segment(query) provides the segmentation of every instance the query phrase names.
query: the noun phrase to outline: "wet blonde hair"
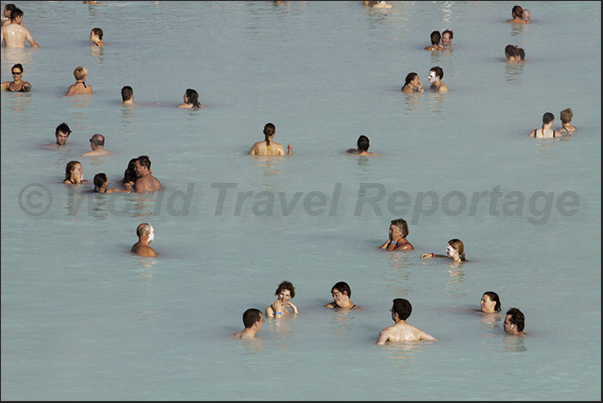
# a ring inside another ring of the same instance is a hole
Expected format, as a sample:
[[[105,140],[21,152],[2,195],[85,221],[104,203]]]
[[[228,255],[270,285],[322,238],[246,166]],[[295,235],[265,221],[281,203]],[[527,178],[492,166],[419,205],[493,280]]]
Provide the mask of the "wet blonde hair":
[[[570,123],[573,117],[573,111],[570,109],[572,108],[568,108],[563,110],[560,112],[560,118],[563,123]]]
[[[85,67],[81,66],[78,66],[74,71],[74,76],[76,79],[77,80],[85,79],[88,73],[88,71]]]

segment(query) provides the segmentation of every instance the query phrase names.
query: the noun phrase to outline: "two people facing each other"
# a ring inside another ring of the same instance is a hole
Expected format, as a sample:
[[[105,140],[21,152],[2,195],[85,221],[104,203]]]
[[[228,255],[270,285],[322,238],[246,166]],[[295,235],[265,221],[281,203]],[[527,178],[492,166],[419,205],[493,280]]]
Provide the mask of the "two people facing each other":
[[[162,186],[159,180],[152,175],[150,158],[144,154],[136,158],[131,159],[124,173],[124,177],[122,183],[126,191],[130,192],[133,190],[137,193],[162,190]]]
[[[38,48],[39,46],[33,37],[29,29],[24,26],[22,21],[23,17],[23,11],[20,9],[15,7],[10,13],[10,22],[4,22],[0,30],[0,43],[4,43],[6,48],[25,48],[26,39],[32,48]]]
[[[13,82],[1,82],[1,89],[10,92],[29,92],[31,89],[31,83],[22,80],[24,70],[22,65],[19,63],[14,65],[11,69],[11,73],[13,77]]]
[[[273,141],[276,131],[275,125],[271,123],[267,123],[264,127],[263,132],[265,140],[254,143],[249,152],[249,155],[268,156],[279,156],[288,154],[291,155],[292,153],[292,147],[289,143],[287,147],[287,153],[282,145]]]
[[[525,53],[524,49],[514,45],[509,44],[505,48],[505,55],[507,59],[507,63],[515,64],[520,63],[525,60]]]
[[[425,253],[421,255],[421,259],[430,258],[451,258],[455,262],[462,262],[466,261],[464,249],[464,245],[462,241],[458,239],[453,239],[447,242],[446,249],[446,255],[441,255],[433,253]]]
[[[433,31],[430,35],[431,45],[424,48],[426,50],[442,50],[446,48],[451,46],[451,42],[453,38],[453,32],[447,28],[441,35],[439,31]]]
[[[525,9],[518,5],[515,5],[512,9],[512,15],[513,19],[509,20],[506,21],[510,23],[525,24],[530,23],[531,19],[531,14],[529,10]]]
[[[430,69],[428,79],[429,83],[431,84],[430,89],[431,91],[441,93],[448,93],[448,87],[441,81],[444,75],[444,72],[440,66],[435,66]],[[424,92],[422,87],[422,83],[419,79],[419,75],[415,72],[411,72],[406,76],[405,83],[401,88],[401,91],[407,93],[420,92]]]

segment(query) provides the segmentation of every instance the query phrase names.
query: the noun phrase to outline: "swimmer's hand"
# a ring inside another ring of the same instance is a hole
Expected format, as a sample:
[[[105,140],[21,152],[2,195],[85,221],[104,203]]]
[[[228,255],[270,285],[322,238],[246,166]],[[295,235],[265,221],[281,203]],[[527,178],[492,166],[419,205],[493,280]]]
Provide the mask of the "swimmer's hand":
[[[433,258],[434,256],[434,254],[432,253],[425,253],[420,256],[421,259],[429,258]]]
[[[292,154],[292,147],[289,143],[287,147],[288,154]]]
[[[294,313],[298,313],[298,311],[295,305],[290,301],[289,300],[286,304],[286,306],[290,307],[293,311]]]

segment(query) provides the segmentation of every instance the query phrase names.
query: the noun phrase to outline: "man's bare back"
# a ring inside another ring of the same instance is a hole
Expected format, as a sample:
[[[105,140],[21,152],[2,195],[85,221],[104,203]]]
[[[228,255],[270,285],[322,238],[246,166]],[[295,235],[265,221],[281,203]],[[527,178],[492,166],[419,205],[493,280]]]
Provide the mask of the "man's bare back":
[[[141,242],[138,242],[132,246],[131,251],[132,252],[144,257],[156,257],[157,255],[153,248],[147,245],[142,244]]]
[[[5,43],[6,48],[25,48],[25,40],[27,40],[31,47],[40,47],[34,40],[28,28],[22,26],[15,22],[10,22],[12,23],[2,26],[1,31],[1,41]]]
[[[436,338],[409,324],[405,320],[400,320],[395,324],[382,330],[378,338],[377,344],[385,344],[386,341],[396,342],[407,341],[432,340],[437,342]]]

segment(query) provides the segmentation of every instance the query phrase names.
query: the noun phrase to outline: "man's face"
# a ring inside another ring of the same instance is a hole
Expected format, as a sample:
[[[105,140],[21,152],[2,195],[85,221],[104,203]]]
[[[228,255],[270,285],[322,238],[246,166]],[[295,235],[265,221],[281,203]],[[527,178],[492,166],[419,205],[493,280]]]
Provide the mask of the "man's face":
[[[450,34],[448,33],[444,33],[442,37],[442,44],[445,46],[449,46],[451,42]]]
[[[65,133],[59,130],[56,134],[56,138],[58,146],[59,145],[64,145],[66,142],[69,136],[69,134],[67,133]]]
[[[511,324],[510,320],[511,316],[510,313],[508,316],[507,314],[504,321],[502,324],[503,327],[505,332],[509,333],[514,334],[516,329],[516,325]]]
[[[436,74],[434,71],[430,71],[429,73],[428,80],[431,85],[437,81]]]
[[[136,161],[135,164],[135,169],[134,167],[135,172],[138,177],[141,177],[144,172],[145,168],[146,167],[141,166],[140,162],[138,161]]]

